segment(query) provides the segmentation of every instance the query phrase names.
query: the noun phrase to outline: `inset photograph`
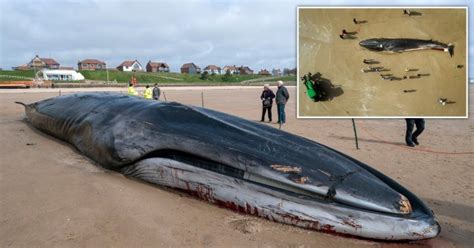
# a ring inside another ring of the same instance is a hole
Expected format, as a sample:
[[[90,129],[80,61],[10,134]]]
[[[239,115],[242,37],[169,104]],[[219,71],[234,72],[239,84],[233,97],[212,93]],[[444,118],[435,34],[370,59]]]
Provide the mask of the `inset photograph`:
[[[467,118],[467,7],[427,8],[338,8],[298,7],[297,43],[298,69],[297,118],[342,117],[441,117]]]

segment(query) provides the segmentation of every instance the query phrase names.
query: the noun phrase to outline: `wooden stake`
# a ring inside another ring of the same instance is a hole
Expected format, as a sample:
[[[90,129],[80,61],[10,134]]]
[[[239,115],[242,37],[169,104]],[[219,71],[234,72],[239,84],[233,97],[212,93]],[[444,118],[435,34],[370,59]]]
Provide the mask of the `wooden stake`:
[[[354,118],[352,118],[353,130],[354,130],[355,140],[356,149],[359,150],[358,141],[358,139],[356,127]]]

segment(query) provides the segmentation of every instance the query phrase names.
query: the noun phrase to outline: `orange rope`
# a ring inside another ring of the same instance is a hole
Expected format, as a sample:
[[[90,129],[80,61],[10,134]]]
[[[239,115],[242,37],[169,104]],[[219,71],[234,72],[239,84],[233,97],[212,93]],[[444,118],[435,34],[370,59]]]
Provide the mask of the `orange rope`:
[[[402,145],[394,144],[392,143],[379,138],[379,137],[371,133],[362,125],[361,124],[362,129],[373,138],[377,140],[382,143],[388,144],[406,149],[424,152],[440,154],[453,155],[459,155],[474,154],[474,152],[452,152],[438,151],[429,149],[415,148]]]

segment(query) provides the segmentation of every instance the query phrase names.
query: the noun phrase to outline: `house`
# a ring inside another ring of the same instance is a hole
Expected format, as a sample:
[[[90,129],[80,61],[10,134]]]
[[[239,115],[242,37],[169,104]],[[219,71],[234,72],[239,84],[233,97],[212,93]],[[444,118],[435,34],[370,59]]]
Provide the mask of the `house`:
[[[24,65],[15,66],[17,67],[12,67],[13,70],[20,71],[24,71],[31,70],[31,68],[26,64],[22,64]]]
[[[296,75],[296,68],[292,69],[286,68],[283,70],[283,75]]]
[[[160,62],[152,62],[151,60],[147,63],[146,67],[146,71],[149,72],[168,72],[170,71],[169,67],[166,63]]]
[[[102,70],[106,69],[106,63],[102,61],[95,59],[84,59],[86,60],[79,61],[78,64],[78,70]]]
[[[221,68],[215,65],[209,65],[204,68],[204,71],[210,74],[221,74]]]
[[[261,75],[270,76],[271,75],[269,71],[265,69],[261,69],[263,70],[260,70],[258,74]]]
[[[51,58],[41,58],[37,55],[27,64],[28,68],[33,69],[33,68],[38,69],[44,68],[51,69],[58,69],[60,65],[57,61]]]
[[[273,69],[272,71],[272,75],[276,77],[279,76],[283,75],[282,74],[282,71],[279,69]]]
[[[133,60],[128,60],[124,61],[116,68],[120,71],[125,71],[129,72],[134,71],[132,72],[139,71],[143,71],[142,65],[136,60],[132,61]]]
[[[228,70],[230,74],[237,74],[239,73],[237,67],[235,65],[231,66],[225,65],[227,66],[224,66],[222,71],[224,72],[222,73],[227,73]]]
[[[187,64],[183,64],[181,68],[181,73],[196,74],[200,74],[201,72],[201,68],[193,63],[185,63]]]
[[[247,66],[241,66],[238,68],[239,74],[244,75],[252,74],[255,72],[252,70]]]

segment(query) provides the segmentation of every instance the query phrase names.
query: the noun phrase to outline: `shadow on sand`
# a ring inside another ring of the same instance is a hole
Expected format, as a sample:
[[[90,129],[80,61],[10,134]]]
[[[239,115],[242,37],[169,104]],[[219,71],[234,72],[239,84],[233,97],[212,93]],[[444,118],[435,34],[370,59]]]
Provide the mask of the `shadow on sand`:
[[[354,25],[355,23],[356,25],[359,24],[365,24],[369,21],[365,20],[358,20],[355,18],[353,18]]]
[[[353,35],[347,34],[345,35],[340,35],[340,38],[344,40],[353,40],[358,38],[358,37]]]
[[[474,224],[474,215],[470,214],[474,212],[474,207],[458,203],[452,202],[437,199],[423,198],[426,202],[441,219],[445,216],[456,219],[460,221],[466,222]],[[474,237],[474,233],[471,231],[463,228],[457,224],[452,223],[448,225],[449,221],[445,225],[445,221],[440,221],[442,226],[442,230],[440,238],[444,238],[452,241],[456,243],[464,245],[468,247],[472,246],[472,237]]]
[[[422,16],[422,13],[417,11],[407,11],[409,12],[405,12],[403,13],[409,16]]]
[[[474,207],[458,203],[445,201],[444,200],[425,198],[428,204],[432,207],[436,214],[449,216],[449,217],[468,222],[474,224],[474,215],[466,213],[474,213]]]
[[[343,89],[339,86],[337,86],[333,85],[329,79],[323,78],[321,73],[318,72],[311,76],[311,79],[315,82],[319,82],[319,87],[320,87],[322,91],[326,93],[325,95],[321,97],[320,101],[328,101],[343,94],[344,93]]]

